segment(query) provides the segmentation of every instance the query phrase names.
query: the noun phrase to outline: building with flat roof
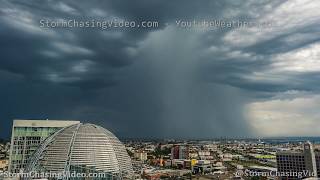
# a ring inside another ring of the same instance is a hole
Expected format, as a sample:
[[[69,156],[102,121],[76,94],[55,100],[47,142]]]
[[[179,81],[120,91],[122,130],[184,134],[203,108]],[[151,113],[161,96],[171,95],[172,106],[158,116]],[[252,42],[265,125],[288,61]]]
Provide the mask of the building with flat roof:
[[[8,159],[0,159],[0,171],[6,171],[8,166]]]
[[[281,174],[288,174],[288,176],[283,176],[282,179],[295,179],[293,180],[299,179],[303,179],[307,177],[318,177],[318,175],[320,164],[320,154],[319,152],[315,152],[311,143],[307,141],[304,145],[303,151],[299,152],[300,151],[283,151],[277,152],[276,156],[277,162],[277,169],[280,175]]]
[[[11,142],[9,162],[9,172],[18,172],[25,169],[27,162],[30,157],[39,146],[46,138],[54,133],[61,128],[80,123],[80,121],[70,121],[66,120],[62,121],[58,120],[14,120],[13,122],[12,131]]]
[[[138,159],[140,161],[145,161],[149,158],[146,157],[148,156],[147,152],[141,151],[136,152],[134,154],[134,158]]]

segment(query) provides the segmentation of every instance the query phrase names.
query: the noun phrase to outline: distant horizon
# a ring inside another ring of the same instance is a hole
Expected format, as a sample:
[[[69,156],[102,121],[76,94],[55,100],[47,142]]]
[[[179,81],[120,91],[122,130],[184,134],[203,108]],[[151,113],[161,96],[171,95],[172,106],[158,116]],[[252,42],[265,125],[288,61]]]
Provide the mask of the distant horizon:
[[[280,140],[293,139],[298,138],[295,140],[300,141],[297,139],[300,139],[319,138],[317,141],[319,141],[320,143],[320,136],[289,136],[269,137],[225,137],[221,137],[201,138],[184,138],[164,137],[158,137],[160,138],[154,137],[125,137],[117,136],[117,134],[113,132],[120,140],[130,141],[128,140],[139,141],[139,140],[146,141],[166,141],[170,140],[179,141],[211,141],[236,140]],[[6,141],[10,141],[11,139],[11,133],[9,137],[8,135],[8,138],[0,137],[0,141],[2,140]]]
[[[113,133],[120,139],[128,140],[132,139],[139,140],[139,139],[146,140],[171,140],[191,140],[189,141],[196,140],[217,140],[221,139],[232,140],[237,140],[262,139],[276,139],[295,138],[320,138],[320,134],[319,136],[293,136],[295,135],[289,136],[261,136],[241,137],[230,137],[226,136],[218,137],[196,138],[192,138],[172,137],[125,137],[117,136],[117,134],[116,133],[111,131]],[[90,122],[83,122],[79,120],[73,119],[41,119],[33,118],[29,119],[17,118],[13,118],[12,121],[11,125],[13,125],[13,121],[16,120],[30,120],[49,121],[80,121],[80,123],[92,123]],[[1,137],[0,136],[0,140],[10,140],[11,138],[11,133],[9,135],[7,138]],[[97,124],[96,124],[102,127],[104,126]],[[10,129],[10,133],[11,132],[11,127]],[[108,127],[103,127],[106,128]]]

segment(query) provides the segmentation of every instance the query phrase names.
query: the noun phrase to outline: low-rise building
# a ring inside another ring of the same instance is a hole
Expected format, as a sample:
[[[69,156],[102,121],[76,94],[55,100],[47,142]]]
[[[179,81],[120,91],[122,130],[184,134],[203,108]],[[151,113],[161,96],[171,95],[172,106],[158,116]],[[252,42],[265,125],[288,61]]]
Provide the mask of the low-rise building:
[[[199,160],[196,165],[193,166],[193,174],[204,174],[212,172],[212,168],[213,169],[211,164],[210,161],[206,160]]]
[[[7,159],[0,159],[0,171],[7,171],[8,169],[9,160]]]
[[[134,154],[134,158],[135,158],[141,161],[146,161],[148,158],[147,159],[148,155],[146,152],[140,151],[142,152],[135,152]]]

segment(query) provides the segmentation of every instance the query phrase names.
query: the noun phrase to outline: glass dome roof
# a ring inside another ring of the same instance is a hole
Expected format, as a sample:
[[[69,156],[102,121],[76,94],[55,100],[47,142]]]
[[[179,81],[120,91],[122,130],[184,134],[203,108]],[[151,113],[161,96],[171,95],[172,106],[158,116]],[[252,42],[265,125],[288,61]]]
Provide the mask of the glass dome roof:
[[[46,139],[37,150],[30,160],[26,170],[28,172],[53,172],[57,173],[70,172],[97,172],[108,173],[113,177],[117,177],[121,179],[126,178],[130,178],[133,174],[133,170],[130,158],[124,145],[120,142],[118,138],[109,131],[99,126],[92,124],[84,124],[80,123],[80,124],[73,125],[62,129]]]

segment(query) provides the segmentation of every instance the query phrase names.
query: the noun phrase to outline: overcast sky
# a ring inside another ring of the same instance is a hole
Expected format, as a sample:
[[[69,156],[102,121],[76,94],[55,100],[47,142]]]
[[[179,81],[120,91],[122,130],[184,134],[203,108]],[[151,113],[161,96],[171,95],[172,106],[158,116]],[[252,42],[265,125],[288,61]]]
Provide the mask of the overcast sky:
[[[115,133],[118,137],[130,137],[161,138],[166,137],[185,138],[247,137],[298,136],[320,136],[320,2],[309,0],[273,0],[257,1],[253,0],[237,1],[230,0],[222,1],[205,0],[201,1],[189,0],[139,0],[132,3],[132,0],[114,1],[74,1],[44,0],[40,1],[0,0],[0,137],[9,138],[13,119],[68,119],[99,124]],[[157,21],[160,27],[150,28],[109,28],[104,30],[100,28],[41,28],[40,20],[56,21],[69,19],[82,20],[103,20],[108,21],[119,20],[134,21],[138,23],[142,21]],[[193,22],[220,20],[224,22],[251,22],[254,26],[242,27],[182,27],[177,22]]]

